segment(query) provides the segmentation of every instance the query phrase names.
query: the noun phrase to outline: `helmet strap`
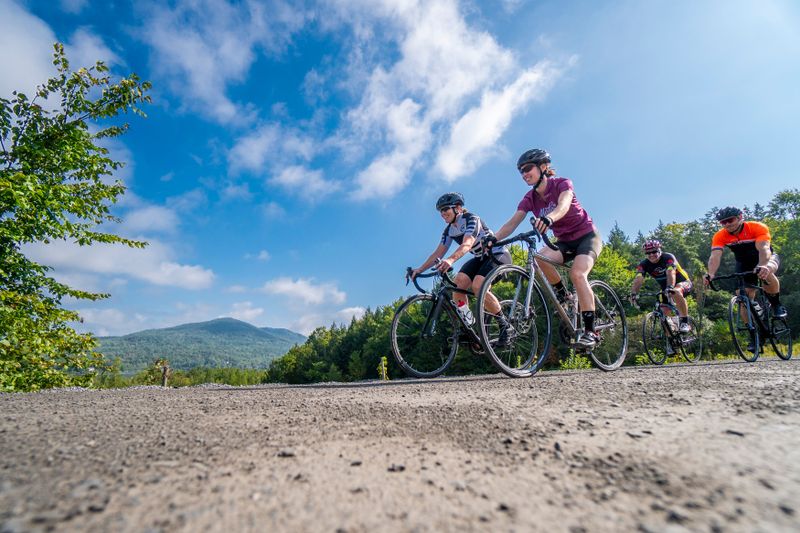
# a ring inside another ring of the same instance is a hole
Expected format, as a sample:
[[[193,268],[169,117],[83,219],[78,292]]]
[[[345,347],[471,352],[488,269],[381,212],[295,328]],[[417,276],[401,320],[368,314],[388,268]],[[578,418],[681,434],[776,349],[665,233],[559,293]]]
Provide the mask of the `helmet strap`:
[[[545,174],[543,170],[542,171],[541,166],[537,165],[537,167],[540,171],[540,177],[536,183],[533,187],[533,190],[536,191],[536,190],[542,182],[544,180]]]

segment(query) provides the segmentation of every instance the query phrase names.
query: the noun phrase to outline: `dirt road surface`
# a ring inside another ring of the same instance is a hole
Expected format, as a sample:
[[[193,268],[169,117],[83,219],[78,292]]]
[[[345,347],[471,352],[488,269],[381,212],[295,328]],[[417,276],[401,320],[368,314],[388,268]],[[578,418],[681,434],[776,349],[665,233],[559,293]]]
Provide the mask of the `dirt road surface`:
[[[800,362],[762,361],[623,369],[609,374],[598,371],[550,372],[522,380],[491,376],[423,381],[239,388],[209,386],[181,389],[65,390],[26,394],[0,394],[0,531],[370,531],[800,531]]]

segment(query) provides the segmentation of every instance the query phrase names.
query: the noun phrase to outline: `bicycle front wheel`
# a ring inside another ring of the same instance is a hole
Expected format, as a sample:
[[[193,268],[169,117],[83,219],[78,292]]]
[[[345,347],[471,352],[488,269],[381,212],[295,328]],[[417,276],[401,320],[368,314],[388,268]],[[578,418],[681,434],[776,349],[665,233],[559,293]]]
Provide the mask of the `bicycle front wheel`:
[[[741,358],[748,362],[753,362],[757,360],[760,354],[761,346],[761,342],[760,334],[756,325],[749,299],[738,296],[733,296],[729,302],[728,315],[729,326],[733,341],[734,347]]]
[[[642,324],[643,344],[648,357],[653,364],[658,365],[662,365],[666,360],[669,343],[669,339],[662,324],[661,315],[655,312],[649,312]]]
[[[621,302],[613,289],[604,282],[595,280],[589,283],[595,297],[595,330],[600,337],[600,341],[590,354],[591,358],[599,368],[605,371],[611,371],[617,369],[623,364],[627,352],[628,338],[627,326],[625,313]]]
[[[769,353],[765,348],[765,355],[776,355],[782,359],[787,360],[791,359],[793,346],[791,332],[785,319],[772,319],[771,328],[770,343],[773,353]]]
[[[703,348],[703,339],[701,325],[697,324],[691,316],[687,318],[691,330],[687,333],[681,333],[678,337],[680,341],[680,348],[683,356],[687,362],[694,363],[698,361],[701,357]]]
[[[493,270],[486,278],[479,293],[477,305],[478,310],[478,328],[484,348],[494,366],[507,375],[513,377],[527,377],[533,375],[541,366],[545,360],[550,347],[551,333],[551,321],[548,307],[540,288],[530,277],[525,269],[512,265],[502,265]],[[501,311],[510,327],[506,328],[498,321],[498,316],[487,311],[485,304],[493,299],[500,304]],[[529,287],[531,294],[530,301],[526,309],[525,303]]]
[[[405,373],[412,377],[425,378],[432,378],[440,375],[449,367],[455,356],[459,346],[458,341],[460,327],[457,319],[445,308],[436,309],[437,299],[428,294],[414,295],[404,302],[396,312],[391,325],[391,344],[394,357]]]

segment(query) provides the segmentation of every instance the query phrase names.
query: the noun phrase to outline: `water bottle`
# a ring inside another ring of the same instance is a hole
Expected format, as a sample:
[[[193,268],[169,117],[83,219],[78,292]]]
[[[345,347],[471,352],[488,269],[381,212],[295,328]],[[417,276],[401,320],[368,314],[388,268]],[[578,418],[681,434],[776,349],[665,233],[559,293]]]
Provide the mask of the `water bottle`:
[[[457,310],[459,314],[465,323],[470,327],[474,322],[474,318],[469,307],[464,300],[457,303]]]

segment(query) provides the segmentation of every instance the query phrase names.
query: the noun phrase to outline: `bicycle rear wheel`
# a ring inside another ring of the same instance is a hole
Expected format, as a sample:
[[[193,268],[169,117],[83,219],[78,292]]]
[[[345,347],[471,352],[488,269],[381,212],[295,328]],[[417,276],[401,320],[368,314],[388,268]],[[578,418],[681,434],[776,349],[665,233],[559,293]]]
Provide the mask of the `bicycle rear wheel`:
[[[405,373],[413,377],[424,378],[431,378],[441,375],[449,366],[457,353],[460,326],[457,318],[446,308],[440,308],[438,316],[433,316],[436,309],[437,299],[428,294],[414,295],[404,302],[396,312],[391,325],[391,344],[394,357]]]
[[[477,303],[479,332],[485,351],[494,366],[507,375],[513,377],[527,377],[533,375],[541,366],[545,360],[550,347],[551,335],[551,321],[548,307],[539,286],[531,280],[526,270],[515,265],[502,265],[493,270],[486,278],[480,290]],[[505,344],[501,338],[501,327],[497,317],[485,309],[485,302],[493,296],[499,300],[502,312],[513,329],[509,331]],[[525,301],[529,285],[531,286],[531,299],[528,309],[528,317],[525,316]]]
[[[657,365],[661,365],[666,361],[667,355],[667,348],[669,345],[669,340],[664,330],[660,315],[655,312],[649,312],[642,324],[643,344],[648,357],[653,364]]]
[[[785,319],[772,319],[771,328],[770,343],[772,350],[768,350],[766,344],[764,347],[764,355],[776,355],[782,359],[787,360],[791,359],[793,347],[791,331]]]
[[[703,344],[703,339],[701,326],[697,324],[690,315],[688,321],[690,328],[690,332],[686,333],[680,333],[678,337],[680,344],[680,349],[683,356],[687,362],[694,363],[698,361],[702,356]]]
[[[612,288],[604,282],[596,280],[589,282],[595,297],[595,330],[601,339],[590,355],[597,366],[605,371],[611,371],[620,367],[623,363],[626,355],[628,342],[628,333],[625,313],[621,302]]]
[[[734,347],[741,358],[748,362],[753,362],[757,360],[760,354],[761,347],[760,342],[760,333],[755,325],[755,321],[749,299],[745,297],[733,296],[729,302],[728,315],[729,326],[733,341]]]

